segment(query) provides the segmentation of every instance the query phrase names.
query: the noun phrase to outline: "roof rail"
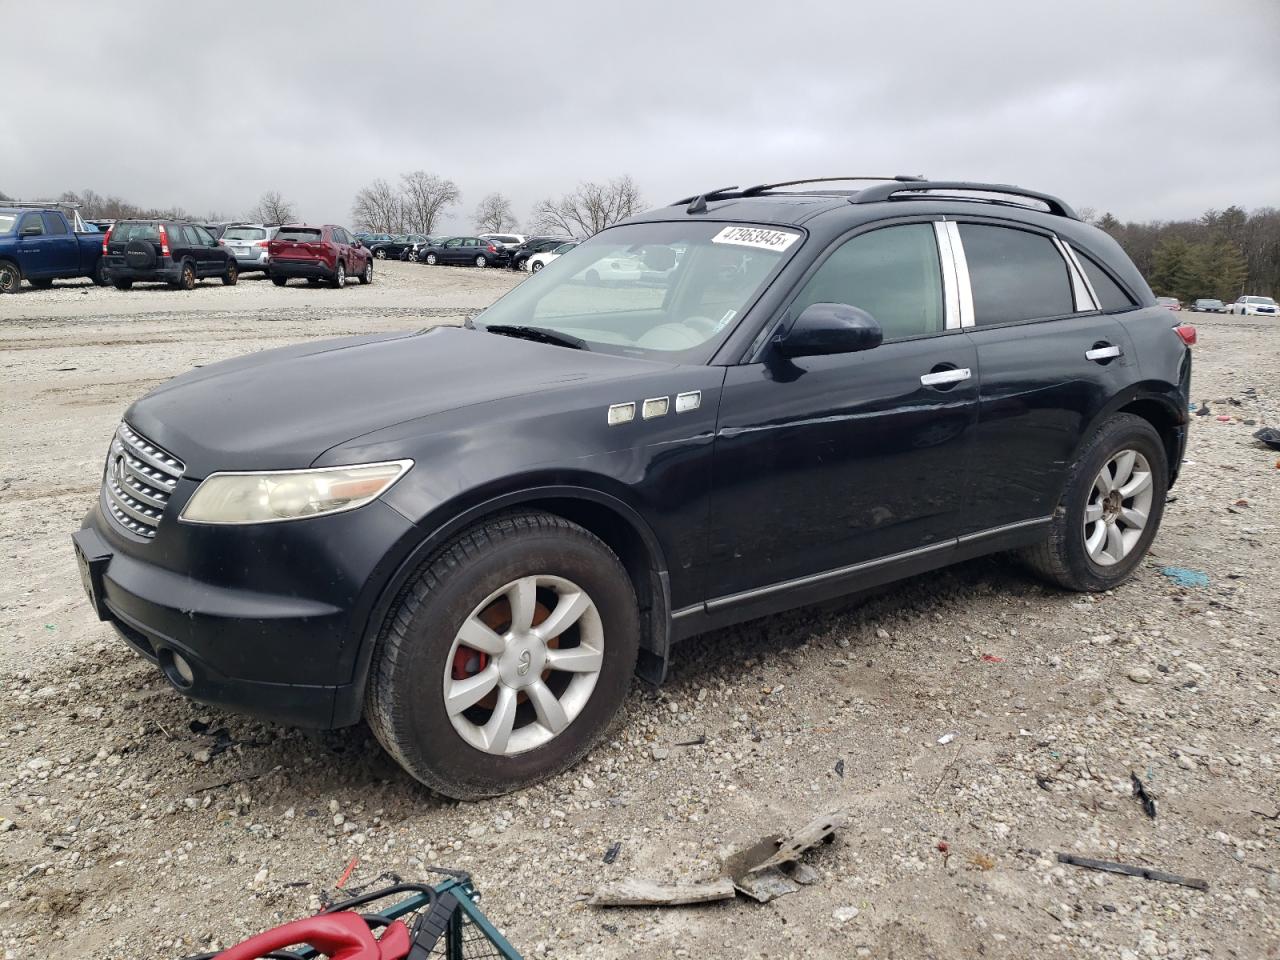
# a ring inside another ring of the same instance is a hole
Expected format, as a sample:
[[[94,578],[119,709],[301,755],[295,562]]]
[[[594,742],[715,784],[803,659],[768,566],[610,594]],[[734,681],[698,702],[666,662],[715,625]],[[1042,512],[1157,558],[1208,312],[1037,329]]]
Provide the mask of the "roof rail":
[[[922,175],[896,175],[892,176],[846,176],[813,178],[754,185],[741,191],[740,196],[747,197],[756,196],[775,188],[815,183],[820,183],[862,180],[901,182],[923,182],[926,178]]]
[[[922,191],[957,191],[990,193],[1032,199],[1045,204],[1051,214],[1079,220],[1078,214],[1064,201],[1052,195],[1006,184],[992,184],[958,181],[922,181],[908,186],[892,183],[875,184],[862,190],[850,199],[851,203],[859,204],[879,202],[894,199],[916,199],[926,195]]]
[[[70,210],[73,222],[72,228],[74,232],[80,233],[85,232],[86,221],[82,217],[79,211],[82,203],[70,201],[34,201],[0,200],[0,209],[62,210]]]

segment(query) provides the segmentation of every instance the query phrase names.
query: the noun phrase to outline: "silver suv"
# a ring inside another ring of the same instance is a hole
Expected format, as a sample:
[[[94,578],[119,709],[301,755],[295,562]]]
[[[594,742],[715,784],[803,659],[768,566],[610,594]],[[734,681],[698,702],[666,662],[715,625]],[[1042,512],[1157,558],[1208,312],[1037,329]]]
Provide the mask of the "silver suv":
[[[280,226],[258,224],[237,224],[226,227],[219,242],[230,250],[236,259],[240,273],[255,271],[266,271],[269,263],[268,244],[278,231]]]

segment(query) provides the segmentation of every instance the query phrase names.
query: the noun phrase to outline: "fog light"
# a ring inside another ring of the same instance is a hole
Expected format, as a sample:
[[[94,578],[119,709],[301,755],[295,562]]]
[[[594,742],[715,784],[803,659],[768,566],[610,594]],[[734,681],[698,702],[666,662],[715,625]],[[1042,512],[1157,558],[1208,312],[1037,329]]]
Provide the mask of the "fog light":
[[[180,689],[188,689],[194,684],[194,674],[191,664],[179,653],[169,650],[163,650],[160,657],[162,668],[170,682]]]

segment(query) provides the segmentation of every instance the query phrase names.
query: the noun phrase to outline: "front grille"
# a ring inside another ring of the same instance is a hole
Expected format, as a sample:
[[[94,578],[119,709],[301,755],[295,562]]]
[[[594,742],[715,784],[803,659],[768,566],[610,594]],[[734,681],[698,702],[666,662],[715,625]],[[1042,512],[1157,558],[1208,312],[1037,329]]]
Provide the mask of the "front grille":
[[[175,457],[134,432],[126,423],[121,422],[112,443],[103,482],[105,502],[113,519],[126,530],[145,538],[153,538],[173,490],[184,471],[184,464]]]

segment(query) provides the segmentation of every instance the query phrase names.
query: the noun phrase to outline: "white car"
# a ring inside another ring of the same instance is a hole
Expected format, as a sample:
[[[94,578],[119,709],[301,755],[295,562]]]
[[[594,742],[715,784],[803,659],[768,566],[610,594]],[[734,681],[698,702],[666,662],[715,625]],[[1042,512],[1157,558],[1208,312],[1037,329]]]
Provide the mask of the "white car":
[[[1228,306],[1228,313],[1233,315],[1237,314],[1242,315],[1280,316],[1280,307],[1273,298],[1262,296],[1244,296]]]
[[[561,244],[553,249],[536,254],[525,261],[523,268],[532,273],[538,272],[549,263],[576,246],[579,241],[570,241]]]
[[[496,245],[508,250],[512,250],[524,243],[527,239],[527,235],[502,233],[487,233],[478,235],[479,238],[489,240]]]

